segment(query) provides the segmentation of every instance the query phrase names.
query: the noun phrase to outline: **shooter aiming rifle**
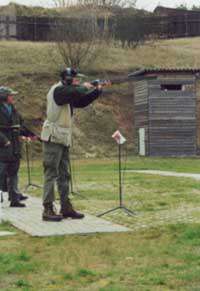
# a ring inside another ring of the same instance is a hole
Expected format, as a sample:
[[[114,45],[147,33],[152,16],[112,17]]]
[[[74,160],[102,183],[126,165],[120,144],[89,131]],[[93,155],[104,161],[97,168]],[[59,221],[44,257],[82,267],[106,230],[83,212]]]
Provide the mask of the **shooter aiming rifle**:
[[[145,69],[139,69],[141,70],[137,70],[134,72],[125,77],[117,79],[118,78],[108,80],[104,79],[97,79],[89,82],[95,87],[96,87],[99,85],[103,86],[104,87],[108,87],[112,85],[119,84],[123,83],[130,82],[136,79],[139,80],[141,75],[145,72]],[[69,159],[69,168],[71,179],[70,178],[71,193],[73,194],[77,194],[80,196],[82,196],[78,193],[75,193],[73,190],[73,185],[72,172],[71,163]]]

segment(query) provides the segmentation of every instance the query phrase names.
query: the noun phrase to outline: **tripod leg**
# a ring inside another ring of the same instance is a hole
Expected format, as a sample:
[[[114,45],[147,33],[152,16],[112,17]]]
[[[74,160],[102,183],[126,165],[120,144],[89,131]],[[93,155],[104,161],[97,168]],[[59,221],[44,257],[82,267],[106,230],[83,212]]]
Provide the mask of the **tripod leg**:
[[[71,193],[74,193],[73,188],[73,183],[72,170],[71,163],[70,154],[68,157],[68,164],[69,168],[68,166],[70,177],[70,182],[69,180],[70,184],[70,187]]]
[[[40,185],[32,184],[29,186],[32,186],[36,188],[40,188],[41,190],[42,186]]]
[[[83,199],[89,200],[87,199],[89,198],[87,198],[83,195],[78,192],[75,192],[73,186],[74,185],[73,180],[73,174],[71,162],[70,155],[69,153],[68,160],[68,166],[69,166],[68,168],[70,176],[70,182],[69,180],[70,184],[70,193],[74,196],[78,196],[82,198]]]
[[[31,185],[31,173],[30,166],[29,151],[29,147],[28,142],[25,143],[26,151],[26,159],[27,167],[28,181],[28,185]]]
[[[112,212],[116,210],[121,208],[122,207],[117,207],[112,209],[111,209],[102,213],[97,215],[97,217],[100,217],[104,215]]]
[[[30,161],[29,150],[29,146],[28,142],[25,142],[26,158],[27,173],[27,177],[28,179],[27,184],[24,189],[24,191],[27,191],[29,187],[31,187],[42,188],[42,186],[34,184],[31,181],[31,170]]]
[[[3,199],[3,191],[0,192],[1,194],[1,202],[2,204],[4,200]]]
[[[136,214],[135,212],[130,210],[125,207],[122,207],[126,213],[130,216],[132,216]]]

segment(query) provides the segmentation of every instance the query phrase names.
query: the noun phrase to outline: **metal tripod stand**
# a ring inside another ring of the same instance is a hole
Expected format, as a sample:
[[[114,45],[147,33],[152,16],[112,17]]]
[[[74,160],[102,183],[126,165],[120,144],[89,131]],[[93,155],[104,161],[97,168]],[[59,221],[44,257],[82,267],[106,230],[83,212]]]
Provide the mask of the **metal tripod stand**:
[[[42,188],[42,186],[32,183],[31,178],[31,169],[30,165],[29,150],[29,146],[27,140],[25,143],[26,162],[27,168],[27,174],[28,182],[26,186],[25,187],[25,191],[28,190],[29,187]]]
[[[119,181],[119,206],[106,211],[97,215],[97,217],[100,217],[107,214],[115,211],[119,209],[120,209],[127,213],[128,215],[133,216],[135,213],[124,206],[123,201],[122,184],[122,179],[121,162],[121,145],[119,142],[118,147],[118,165]]]
[[[77,196],[78,196],[84,199],[88,199],[86,197],[78,192],[75,192],[73,186],[74,185],[73,180],[73,174],[72,169],[70,155],[68,161],[70,176],[70,192],[74,197]]]

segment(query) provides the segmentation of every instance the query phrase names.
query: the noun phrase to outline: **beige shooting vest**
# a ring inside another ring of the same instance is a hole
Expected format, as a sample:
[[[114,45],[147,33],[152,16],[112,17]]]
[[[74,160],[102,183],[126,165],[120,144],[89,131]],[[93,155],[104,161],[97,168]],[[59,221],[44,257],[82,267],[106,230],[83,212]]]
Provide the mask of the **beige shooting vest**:
[[[54,143],[61,144],[66,146],[70,146],[71,144],[72,126],[72,118],[70,105],[68,104],[60,106],[57,105],[54,100],[54,90],[63,83],[60,82],[56,84],[50,89],[50,90],[47,95],[47,118],[44,123],[43,126],[41,134],[41,139],[44,141],[50,141]]]

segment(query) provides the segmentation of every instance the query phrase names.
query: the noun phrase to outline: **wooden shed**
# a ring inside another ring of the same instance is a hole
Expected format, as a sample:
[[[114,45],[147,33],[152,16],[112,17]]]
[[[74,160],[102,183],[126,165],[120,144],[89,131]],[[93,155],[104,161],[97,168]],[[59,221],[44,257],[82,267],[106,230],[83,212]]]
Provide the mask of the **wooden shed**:
[[[138,78],[134,83],[134,105],[135,133],[136,147],[140,155],[147,156],[194,156],[200,154],[200,69],[146,69],[136,78]]]
[[[187,15],[185,16],[191,15],[198,16],[200,15],[200,11],[196,10],[190,10],[182,8],[171,8],[162,6],[158,6],[154,9],[154,13],[155,15],[164,16],[170,16]]]

